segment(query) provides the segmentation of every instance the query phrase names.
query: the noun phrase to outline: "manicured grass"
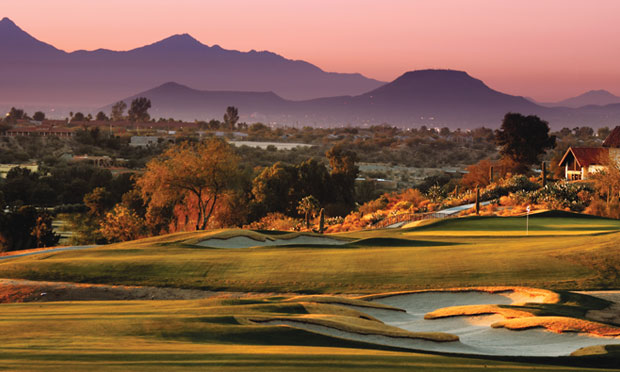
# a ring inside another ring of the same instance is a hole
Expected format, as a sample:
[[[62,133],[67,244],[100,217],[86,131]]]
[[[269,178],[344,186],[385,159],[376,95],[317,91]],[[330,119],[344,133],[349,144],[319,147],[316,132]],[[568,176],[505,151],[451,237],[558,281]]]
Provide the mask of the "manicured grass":
[[[529,370],[536,367],[549,371],[583,371],[587,368],[554,366],[553,363],[579,363],[571,359],[528,359],[504,361],[412,353],[334,338],[288,327],[259,325],[248,323],[243,319],[254,316],[298,316],[308,310],[303,304],[255,299],[237,302],[222,300],[44,303],[8,304],[0,305],[0,332],[3,336],[0,352],[0,370],[33,371],[90,371],[95,370],[118,371],[175,370],[262,371],[318,371],[369,370],[384,371],[405,370],[428,371],[480,371]],[[327,305],[322,310],[329,312],[331,307]]]
[[[523,218],[474,218],[452,219],[414,229],[390,229],[341,234],[335,236],[361,240],[343,246],[323,247],[269,247],[250,249],[214,249],[195,246],[189,243],[217,234],[233,235],[235,230],[176,234],[84,250],[51,253],[5,260],[0,263],[0,277],[73,282],[144,285],[238,291],[318,293],[371,293],[430,288],[515,285],[554,289],[600,289],[620,287],[620,249],[618,245],[620,221],[594,218],[558,218],[539,216],[533,219],[535,229],[544,230],[549,236],[511,237],[505,235],[521,225]],[[485,235],[477,236],[468,235],[475,228],[486,228]],[[431,235],[418,239],[416,234],[427,234],[433,229]],[[581,235],[567,235],[572,231],[581,231]],[[605,234],[590,234],[604,229]]]
[[[529,235],[577,235],[602,233],[620,231],[620,221],[595,217],[572,216],[564,217],[551,217],[547,214],[534,214],[529,217],[529,223],[527,217],[472,217],[456,219],[447,219],[415,228],[409,229],[409,235],[420,236],[428,235],[472,236],[526,236],[526,224],[529,224]]]

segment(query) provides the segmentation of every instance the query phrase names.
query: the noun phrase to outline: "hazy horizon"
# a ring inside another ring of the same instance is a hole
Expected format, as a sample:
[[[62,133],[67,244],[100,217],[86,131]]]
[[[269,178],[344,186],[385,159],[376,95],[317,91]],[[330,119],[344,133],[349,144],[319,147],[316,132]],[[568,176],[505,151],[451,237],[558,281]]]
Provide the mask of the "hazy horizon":
[[[620,48],[610,48],[609,42],[620,36],[616,18],[620,11],[620,1],[604,0],[594,3],[580,0],[566,1],[552,0],[543,2],[523,1],[500,2],[489,0],[462,2],[454,0],[426,1],[408,1],[396,0],[381,2],[344,0],[334,4],[325,0],[302,3],[274,0],[259,2],[236,0],[225,3],[188,0],[179,0],[172,5],[162,0],[128,2],[117,0],[98,3],[70,0],[48,1],[27,0],[18,2],[3,1],[0,17],[7,17],[36,38],[66,51],[99,49],[128,50],[155,42],[175,34],[188,33],[204,44],[242,51],[268,50],[290,59],[304,60],[331,72],[355,72],[383,81],[391,81],[406,71],[430,68],[462,70],[483,80],[495,89],[512,94],[532,97],[539,101],[558,101],[597,88],[620,94],[620,72],[615,64],[620,58]]]

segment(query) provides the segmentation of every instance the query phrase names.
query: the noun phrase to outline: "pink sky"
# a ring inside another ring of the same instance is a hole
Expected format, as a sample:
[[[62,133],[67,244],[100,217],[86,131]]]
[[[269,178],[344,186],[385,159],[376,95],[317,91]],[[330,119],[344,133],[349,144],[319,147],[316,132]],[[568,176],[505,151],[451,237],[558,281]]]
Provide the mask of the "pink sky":
[[[367,0],[220,0],[216,1],[198,0],[116,0],[96,1],[74,0],[0,0],[0,18],[6,16],[35,37],[67,51],[102,48],[125,50],[151,43],[176,33],[188,33],[207,45],[218,44],[224,48],[242,50],[270,50],[288,58],[306,60],[328,71],[359,72],[369,77],[389,81],[410,70],[428,68],[447,68],[463,70],[484,81],[493,88],[507,93],[530,96],[542,101],[563,99],[591,89],[606,89],[620,96],[620,1],[616,0]]]

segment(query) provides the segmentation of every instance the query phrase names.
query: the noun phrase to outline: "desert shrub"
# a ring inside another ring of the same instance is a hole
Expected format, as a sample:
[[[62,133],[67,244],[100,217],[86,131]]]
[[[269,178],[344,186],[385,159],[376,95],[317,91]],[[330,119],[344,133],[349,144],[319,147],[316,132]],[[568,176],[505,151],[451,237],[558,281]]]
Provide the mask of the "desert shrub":
[[[244,226],[244,228],[270,230],[295,231],[300,231],[302,224],[302,220],[300,219],[290,217],[278,212],[272,212],[263,217],[259,221],[255,221],[249,224]]]
[[[382,195],[382,196],[375,200],[365,203],[359,207],[359,211],[363,214],[367,214],[376,212],[376,211],[384,208],[388,206],[389,200],[386,194]]]
[[[620,219],[620,204],[617,199],[609,202],[609,203],[599,198],[593,198],[589,205],[585,208],[584,213],[598,216],[611,218]]]

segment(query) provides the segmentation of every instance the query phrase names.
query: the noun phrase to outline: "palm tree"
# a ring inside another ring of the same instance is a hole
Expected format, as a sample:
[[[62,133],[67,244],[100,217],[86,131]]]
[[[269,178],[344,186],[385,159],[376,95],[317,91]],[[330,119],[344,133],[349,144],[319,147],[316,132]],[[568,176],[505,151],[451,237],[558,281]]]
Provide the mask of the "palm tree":
[[[297,207],[297,211],[301,214],[305,216],[306,228],[310,230],[310,216],[314,217],[316,214],[316,212],[319,208],[319,202],[314,196],[310,195],[305,197],[301,199]]]

